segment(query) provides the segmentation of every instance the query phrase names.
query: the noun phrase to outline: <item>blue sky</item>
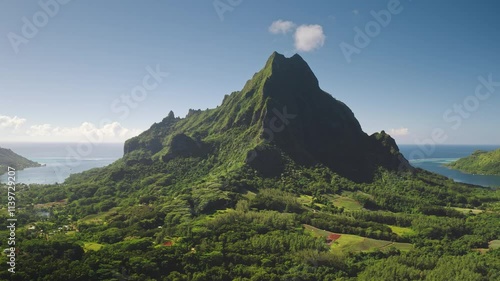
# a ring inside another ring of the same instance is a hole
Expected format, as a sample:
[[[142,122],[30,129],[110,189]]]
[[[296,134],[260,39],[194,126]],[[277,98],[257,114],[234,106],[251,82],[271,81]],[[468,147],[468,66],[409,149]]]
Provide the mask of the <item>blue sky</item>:
[[[338,1],[232,0],[202,1],[122,1],[72,0],[11,1],[1,0],[0,6],[0,141],[81,141],[90,132],[102,133],[105,141],[121,141],[147,128],[167,115],[170,110],[183,117],[190,108],[212,108],[220,104],[224,95],[242,88],[245,82],[262,67],[273,50],[290,56],[297,52],[307,61],[319,79],[321,88],[350,107],[367,133],[385,130],[393,135],[399,143],[478,144],[500,144],[499,115],[500,99],[500,18],[498,14],[500,4],[495,1],[425,0]],[[356,41],[356,30],[361,30],[369,43]],[[346,57],[341,46],[357,51]],[[378,22],[373,13],[391,16]],[[132,91],[137,99],[130,100]]]

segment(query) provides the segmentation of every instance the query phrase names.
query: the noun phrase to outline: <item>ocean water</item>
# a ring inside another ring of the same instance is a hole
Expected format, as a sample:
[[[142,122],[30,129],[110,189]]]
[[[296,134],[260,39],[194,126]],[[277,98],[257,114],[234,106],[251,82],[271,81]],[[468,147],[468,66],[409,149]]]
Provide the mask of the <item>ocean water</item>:
[[[409,161],[412,166],[424,169],[450,178],[458,182],[466,183],[490,187],[500,187],[500,176],[474,175],[461,172],[457,170],[450,169],[444,166],[447,163],[454,162],[460,158],[468,156],[478,149],[488,151],[494,150],[500,148],[500,145],[437,145],[433,147],[425,147],[423,148],[416,145],[399,145],[400,151]]]
[[[62,183],[70,174],[82,172],[93,168],[106,166],[112,163],[123,155],[123,143],[88,144],[87,146],[75,143],[0,143],[1,147],[12,149],[14,152],[29,159],[45,165],[43,167],[29,168],[16,172],[16,182],[30,184],[34,183],[41,184],[47,184]],[[0,182],[5,183],[7,180],[7,175],[5,174],[0,177]]]
[[[108,165],[112,163],[123,155],[123,144],[101,144],[88,147],[80,147],[74,143],[0,143],[1,147],[10,148],[15,152],[29,159],[47,165],[43,167],[30,168],[17,172],[17,182],[24,183],[50,184],[63,182],[70,174],[77,173],[94,168]],[[470,145],[438,145],[429,150],[429,147],[423,149],[416,145],[399,145],[401,152],[410,162],[414,166],[449,177],[456,181],[484,186],[500,186],[500,176],[469,175],[443,166],[443,165],[469,155],[474,151],[478,149],[489,151],[500,148],[500,146]],[[7,177],[5,173],[0,178],[1,182],[7,182]]]

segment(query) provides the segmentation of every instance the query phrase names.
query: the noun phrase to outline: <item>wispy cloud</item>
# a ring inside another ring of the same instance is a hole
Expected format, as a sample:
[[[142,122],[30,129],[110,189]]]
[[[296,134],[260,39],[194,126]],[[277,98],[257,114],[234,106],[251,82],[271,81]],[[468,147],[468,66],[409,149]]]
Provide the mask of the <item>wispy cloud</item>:
[[[402,127],[400,128],[394,129],[390,129],[389,134],[392,136],[405,136],[409,134],[409,129],[407,128]]]
[[[284,21],[280,19],[280,20],[275,21],[270,25],[268,29],[270,33],[275,34],[285,34],[291,32],[295,28],[296,24],[290,21]]]
[[[318,25],[300,25],[296,30],[294,36],[295,44],[295,48],[299,51],[309,52],[319,48],[323,46],[326,38],[326,36],[324,35],[322,26]]]
[[[32,125],[26,132],[27,136],[38,137],[49,137],[55,140],[76,140],[91,136],[102,138],[105,141],[122,141],[137,135],[142,131],[135,129],[129,129],[124,127],[118,122],[109,123],[99,127],[92,123],[88,122],[83,122],[79,127],[64,127],[54,126],[50,124]]]
[[[26,122],[26,119],[17,117],[17,116],[12,117],[8,116],[1,116],[0,114],[0,128],[3,129],[12,129],[16,130],[23,126]]]
[[[80,141],[87,138],[99,139],[105,142],[114,142],[123,141],[139,134],[143,130],[126,128],[118,122],[105,123],[99,126],[89,122],[83,122],[80,126],[72,127],[57,126],[52,124],[29,124],[27,119],[15,116],[13,117],[0,115],[0,140],[13,141],[27,141],[32,140],[35,136],[37,141],[52,141],[56,142],[65,141]]]

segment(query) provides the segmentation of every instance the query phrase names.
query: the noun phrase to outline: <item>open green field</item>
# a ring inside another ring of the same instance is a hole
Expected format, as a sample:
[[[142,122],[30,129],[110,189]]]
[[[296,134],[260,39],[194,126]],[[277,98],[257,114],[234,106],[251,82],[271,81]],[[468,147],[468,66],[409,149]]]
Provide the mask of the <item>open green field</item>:
[[[79,220],[79,222],[85,223],[104,224],[105,222],[105,220],[104,220],[107,215],[106,213],[98,213],[100,214],[95,214],[89,215]]]
[[[84,242],[84,244],[83,248],[85,252],[90,251],[88,250],[96,251],[100,250],[103,246],[102,244],[91,242]]]
[[[409,251],[414,247],[408,243],[401,243],[375,239],[363,237],[355,235],[347,234],[343,234],[338,240],[333,243],[331,247],[333,251],[340,250],[346,252],[352,252],[369,251],[389,249],[390,247],[394,247],[402,251]]]
[[[361,204],[355,200],[351,198],[346,196],[335,195],[333,196],[327,196],[331,201],[333,205],[340,208],[341,207],[348,211],[354,211],[361,210],[362,208]],[[301,195],[298,199],[299,202],[304,205],[309,205],[312,201],[313,200],[312,196],[308,195]],[[325,204],[315,203],[316,206],[321,207],[325,207]]]
[[[398,236],[402,236],[406,235],[407,236],[415,234],[415,231],[410,228],[406,227],[402,227],[390,225],[388,225],[391,229],[393,233],[397,234]]]
[[[346,234],[341,234],[341,237],[333,243],[332,243],[331,247],[332,251],[355,252],[382,250],[388,249],[393,246],[401,251],[408,251],[412,249],[414,245],[407,243],[401,243],[388,241],[369,238],[364,237],[356,235]],[[313,236],[318,237],[326,237],[333,232],[322,230],[309,225],[304,225],[304,228],[312,233]]]
[[[492,240],[494,241],[490,241],[489,244],[489,248],[494,250],[495,249],[499,249],[500,247],[500,240]]]
[[[360,210],[363,208],[359,202],[349,197],[341,196],[336,196],[332,201],[333,205],[337,207],[342,207],[346,210],[351,211],[355,211]]]

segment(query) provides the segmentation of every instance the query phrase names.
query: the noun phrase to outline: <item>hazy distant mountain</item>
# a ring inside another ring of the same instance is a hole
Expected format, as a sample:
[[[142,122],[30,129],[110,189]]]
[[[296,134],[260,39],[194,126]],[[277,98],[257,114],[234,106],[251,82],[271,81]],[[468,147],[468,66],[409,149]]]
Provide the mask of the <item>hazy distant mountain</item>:
[[[37,167],[41,166],[40,164],[25,158],[13,152],[12,150],[0,147],[0,174],[2,174],[6,172],[8,167],[12,167],[16,169],[17,170],[19,170],[30,167]]]

